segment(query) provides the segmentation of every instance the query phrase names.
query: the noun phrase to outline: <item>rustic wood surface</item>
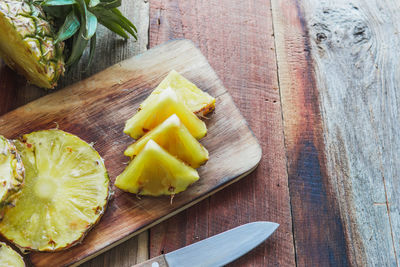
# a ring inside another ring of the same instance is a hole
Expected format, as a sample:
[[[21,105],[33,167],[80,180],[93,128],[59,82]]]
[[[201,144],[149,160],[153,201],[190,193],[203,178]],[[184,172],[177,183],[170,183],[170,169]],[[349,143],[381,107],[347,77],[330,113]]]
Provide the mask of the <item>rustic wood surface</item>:
[[[399,166],[397,162],[400,156],[399,117],[399,97],[397,91],[400,85],[398,75],[399,22],[400,6],[398,1],[303,1],[274,1],[273,10],[279,74],[290,187],[297,263],[301,266],[398,266],[400,230]]]
[[[176,195],[171,204],[170,197],[143,197],[139,199],[133,194],[126,193],[113,186],[114,194],[100,223],[90,231],[81,244],[65,251],[53,253],[31,253],[26,255],[35,266],[64,266],[81,263],[130,238],[218,191],[253,171],[260,161],[262,152],[257,140],[219,79],[199,50],[189,40],[177,40],[160,46],[135,57],[117,64],[87,79],[54,93],[41,98],[0,117],[0,132],[8,138],[16,138],[22,134],[42,129],[58,128],[77,135],[88,142],[93,142],[95,148],[103,158],[112,182],[124,170],[127,159],[122,153],[133,140],[123,133],[124,122],[137,112],[140,104],[170,71],[174,69],[216,98],[216,110],[206,119],[207,135],[201,141],[209,152],[209,162],[198,169],[201,179],[183,192]]]
[[[171,251],[242,224],[258,220],[274,221],[281,224],[276,233],[263,245],[236,261],[234,265],[245,266],[294,266],[294,252],[283,136],[282,120],[280,108],[271,14],[269,2],[260,0],[252,1],[230,0],[182,1],[152,0],[150,4],[150,47],[174,38],[188,38],[196,43],[215,69],[261,143],[264,152],[260,166],[253,174],[209,199],[157,226],[150,231],[150,257]]]
[[[263,245],[235,262],[231,266],[399,266],[400,249],[399,172],[400,144],[399,129],[398,62],[400,39],[400,3],[393,0],[318,1],[314,0],[229,1],[161,0],[124,1],[124,7],[140,27],[140,42],[127,45],[110,35],[100,46],[101,56],[92,72],[94,73],[126,57],[174,38],[188,38],[198,46],[222,80],[262,145],[263,155],[259,168],[245,179],[157,226],[140,236],[141,242],[132,239],[91,261],[83,266],[127,266],[195,242],[243,223],[256,220],[274,220],[281,224],[276,234]],[[23,80],[6,67],[0,67],[0,115],[44,94],[41,90],[28,88]],[[71,74],[71,82],[81,79],[79,71]],[[65,79],[61,86],[71,83]]]

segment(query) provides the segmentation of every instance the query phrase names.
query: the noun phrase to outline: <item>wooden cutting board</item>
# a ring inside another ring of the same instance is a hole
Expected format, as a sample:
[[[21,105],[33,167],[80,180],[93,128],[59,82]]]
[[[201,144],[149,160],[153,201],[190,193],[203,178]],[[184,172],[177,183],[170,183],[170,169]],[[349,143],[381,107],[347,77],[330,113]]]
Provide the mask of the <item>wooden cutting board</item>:
[[[216,98],[216,110],[205,119],[208,129],[208,135],[200,141],[208,149],[210,156],[208,163],[199,169],[200,179],[186,191],[176,196],[171,205],[169,197],[143,197],[139,200],[135,195],[123,192],[113,186],[114,194],[100,223],[92,229],[82,243],[66,251],[54,253],[33,253],[26,255],[27,260],[38,266],[57,266],[78,265],[115,246],[187,208],[245,176],[255,168],[261,159],[261,148],[227,91],[201,52],[189,40],[176,40],[154,48],[140,55],[113,66],[90,78],[28,104],[0,117],[0,133],[9,138],[16,138],[23,134],[42,129],[58,128],[77,135],[89,143],[93,142],[95,147],[104,159],[112,182],[122,172],[128,159],[123,156],[123,151],[133,141],[123,133],[124,122],[134,114],[140,104],[172,69],[174,69]]]

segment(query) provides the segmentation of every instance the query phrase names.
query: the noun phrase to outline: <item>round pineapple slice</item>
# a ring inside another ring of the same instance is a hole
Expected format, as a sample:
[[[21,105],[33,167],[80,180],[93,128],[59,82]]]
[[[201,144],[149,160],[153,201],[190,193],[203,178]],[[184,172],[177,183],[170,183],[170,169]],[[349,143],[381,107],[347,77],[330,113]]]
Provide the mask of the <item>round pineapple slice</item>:
[[[24,167],[21,159],[13,143],[7,139],[0,135],[0,209],[3,208],[9,204],[14,204],[15,200],[18,195],[23,184],[25,174],[24,171]]]
[[[99,155],[91,146],[74,135],[58,130],[47,130],[24,135],[21,141],[16,141],[16,146],[22,158],[26,170],[25,183],[16,206],[8,210],[0,224],[0,233],[5,237],[23,249],[42,251],[56,251],[67,248],[81,241],[85,235],[98,221],[104,212],[109,196],[109,178],[102,159]]]
[[[0,266],[15,267],[24,267],[25,265],[24,261],[21,255],[20,255],[10,247],[5,244],[6,243],[0,242]]]

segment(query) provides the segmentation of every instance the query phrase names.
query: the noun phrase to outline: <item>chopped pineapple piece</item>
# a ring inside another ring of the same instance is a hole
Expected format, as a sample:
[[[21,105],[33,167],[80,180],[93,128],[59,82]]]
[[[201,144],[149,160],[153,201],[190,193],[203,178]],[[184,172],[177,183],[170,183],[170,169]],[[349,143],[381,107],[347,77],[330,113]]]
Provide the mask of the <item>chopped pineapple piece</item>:
[[[184,191],[191,184],[198,180],[199,176],[196,170],[186,165],[181,161],[171,155],[152,140],[149,140],[145,146],[129,165],[122,174],[117,177],[115,184],[118,188],[135,194],[156,196],[165,195],[172,195]]]
[[[22,257],[15,251],[4,243],[0,241],[0,266],[3,267],[23,267],[26,265],[25,264]]]
[[[153,140],[171,154],[194,168],[198,168],[208,160],[208,151],[195,139],[181,122],[179,118],[174,114],[153,130],[149,132],[136,142],[128,147],[124,154],[131,157],[137,156],[149,140]]]
[[[13,143],[2,136],[0,136],[0,209],[4,208],[8,204],[14,205],[17,198],[23,185],[25,174],[24,167],[21,159]]]
[[[140,109],[142,109],[147,105],[153,101],[154,101],[156,97],[166,89],[169,88],[173,89],[177,95],[180,101],[184,103],[190,110],[200,116],[203,116],[214,110],[215,106],[215,98],[212,97],[207,93],[203,91],[180,74],[173,69],[162,82],[158,86],[144,102],[140,105]]]
[[[30,250],[47,251],[56,251],[76,245],[101,217],[105,209],[109,196],[109,179],[102,159],[96,151],[87,143],[75,136],[59,130],[49,130],[31,133],[24,136],[22,141],[16,141],[16,146],[22,158],[26,173],[25,183],[15,207],[11,208],[6,211],[3,219],[0,223],[0,233],[6,238],[22,248]]]
[[[176,114],[189,131],[195,138],[200,139],[206,135],[207,131],[205,123],[198,118],[183,104],[179,100],[175,92],[171,89],[166,89],[152,100],[154,101],[148,103],[145,108],[138,112],[130,119],[126,123],[124,133],[129,134],[132,138],[137,139],[156,127],[173,114]]]

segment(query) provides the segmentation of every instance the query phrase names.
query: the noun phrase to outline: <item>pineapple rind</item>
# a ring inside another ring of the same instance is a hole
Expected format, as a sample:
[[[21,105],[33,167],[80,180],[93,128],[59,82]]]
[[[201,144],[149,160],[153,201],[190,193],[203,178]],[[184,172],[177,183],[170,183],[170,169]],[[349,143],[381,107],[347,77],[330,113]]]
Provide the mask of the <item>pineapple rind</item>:
[[[146,105],[143,109],[138,112],[131,118],[127,121],[123,132],[129,135],[133,138],[137,139],[156,127],[173,114],[176,114],[189,131],[196,139],[200,139],[206,135],[207,131],[205,123],[201,120],[180,101],[177,95],[173,90],[168,88],[161,93],[151,102]]]
[[[181,160],[193,168],[197,168],[204,164],[209,159],[208,151],[195,139],[181,122],[177,115],[173,114],[161,124],[146,134],[136,142],[129,146],[124,153],[126,156],[133,157],[139,154],[149,140],[153,140],[172,155]]]
[[[54,35],[44,13],[39,7],[27,0],[2,0],[0,3],[0,55],[9,66],[27,78],[29,82],[40,87],[50,89],[55,87],[58,79],[64,72],[63,43],[55,43],[54,39]]]
[[[14,145],[11,141],[7,139],[0,135],[0,209],[2,210],[8,205],[14,205],[17,199],[21,189],[23,185],[25,173],[23,164],[19,154],[16,149]]]
[[[0,266],[9,267],[24,267],[25,265],[24,261],[21,255],[19,254],[10,247],[5,244],[6,243],[0,242]]]
[[[161,195],[173,195],[181,192],[187,189],[187,187],[198,180],[199,176],[197,171],[171,155],[152,140],[149,140],[143,149],[131,162],[121,175],[116,178],[115,185],[122,190],[140,195],[160,196]]]
[[[6,211],[4,218],[0,223],[0,232],[4,237],[13,242],[19,247],[26,250],[49,251],[56,251],[68,248],[80,242],[88,231],[98,222],[104,212],[109,196],[109,178],[102,159],[96,151],[88,144],[74,135],[58,130],[49,130],[31,133],[24,136],[22,141],[16,141],[17,148],[21,155],[26,170],[25,183],[17,203],[14,207]]]
[[[206,92],[203,91],[176,71],[172,70],[166,77],[157,87],[145,101],[140,104],[140,110],[153,101],[158,95],[166,89],[169,88],[173,89],[179,98],[179,100],[187,106],[191,111],[195,113],[199,116],[204,116],[215,109],[215,99]]]

